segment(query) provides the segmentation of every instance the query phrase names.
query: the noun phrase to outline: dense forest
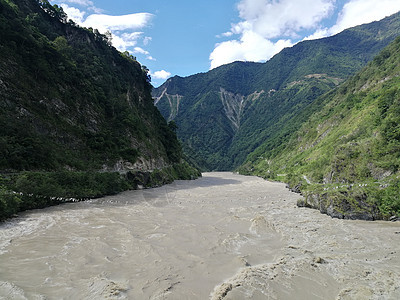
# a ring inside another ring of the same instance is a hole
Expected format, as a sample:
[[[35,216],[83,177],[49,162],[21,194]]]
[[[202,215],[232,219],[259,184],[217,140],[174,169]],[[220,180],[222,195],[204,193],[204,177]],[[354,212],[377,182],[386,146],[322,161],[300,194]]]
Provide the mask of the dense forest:
[[[23,209],[44,206],[59,201],[65,201],[59,197],[85,198],[114,193],[141,185],[157,185],[178,178],[190,178],[200,175],[197,171],[184,162],[181,146],[175,134],[175,128],[167,123],[154,105],[151,94],[152,88],[148,69],[127,53],[121,53],[111,46],[111,34],[100,34],[96,29],[80,27],[69,19],[60,6],[50,4],[47,0],[0,0],[0,173],[0,219]]]

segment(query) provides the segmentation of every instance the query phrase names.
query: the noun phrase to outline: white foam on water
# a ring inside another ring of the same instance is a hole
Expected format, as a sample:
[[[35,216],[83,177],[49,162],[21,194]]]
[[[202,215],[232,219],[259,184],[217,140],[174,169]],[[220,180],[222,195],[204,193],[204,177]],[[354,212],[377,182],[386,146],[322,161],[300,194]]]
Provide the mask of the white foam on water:
[[[28,236],[40,230],[46,230],[53,226],[56,222],[53,216],[48,215],[44,214],[43,215],[39,214],[38,216],[32,217],[26,215],[9,220],[0,225],[0,255],[7,251],[7,247],[11,244],[13,240],[21,237]]]
[[[0,300],[46,300],[46,296],[38,294],[34,294],[29,297],[26,297],[24,290],[21,288],[12,283],[8,282],[0,281]]]

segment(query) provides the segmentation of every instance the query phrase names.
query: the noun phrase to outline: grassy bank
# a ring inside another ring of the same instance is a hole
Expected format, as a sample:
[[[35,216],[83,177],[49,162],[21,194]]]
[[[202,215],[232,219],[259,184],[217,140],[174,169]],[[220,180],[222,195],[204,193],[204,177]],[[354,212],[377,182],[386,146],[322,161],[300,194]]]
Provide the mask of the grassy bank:
[[[380,181],[374,180],[366,180],[362,182],[325,184],[308,183],[304,180],[291,181],[289,184],[292,190],[303,193],[304,199],[299,200],[298,205],[317,209],[333,217],[349,219],[354,219],[375,220],[382,219],[387,220],[393,217],[400,217],[400,200],[399,196],[400,186],[400,179],[395,176]]]
[[[22,211],[32,209],[42,208],[67,202],[72,202],[116,194],[123,191],[141,188],[149,188],[167,184],[180,179],[188,180],[200,177],[201,173],[186,163],[180,163],[158,170],[151,172],[129,172],[123,175],[116,172],[74,172],[70,171],[52,172],[24,172],[0,176],[0,220],[4,220]]]

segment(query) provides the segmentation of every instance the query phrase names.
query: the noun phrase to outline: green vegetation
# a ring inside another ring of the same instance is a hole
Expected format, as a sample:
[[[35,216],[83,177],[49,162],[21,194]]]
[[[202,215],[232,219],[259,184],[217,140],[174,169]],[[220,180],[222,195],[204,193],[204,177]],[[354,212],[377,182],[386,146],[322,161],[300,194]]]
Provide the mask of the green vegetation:
[[[181,164],[176,164],[172,166],[161,169],[157,169],[150,173],[150,178],[149,182],[145,184],[145,187],[153,187],[160,186],[165,184],[172,183],[173,181],[178,179],[183,180],[192,180],[196,178],[201,177],[201,172],[187,163],[183,163]]]
[[[22,201],[20,196],[7,189],[7,188],[1,185],[0,188],[0,220],[2,220],[12,216],[15,214],[20,211],[20,205]]]
[[[369,61],[400,34],[400,14],[396,14],[381,21],[354,27],[334,36],[318,40],[301,42],[293,47],[285,49],[265,63],[236,62],[219,67],[208,72],[182,78],[177,76],[169,79],[161,86],[153,91],[153,95],[157,100],[157,106],[166,119],[175,121],[178,126],[177,134],[182,142],[185,154],[204,170],[232,170],[244,163],[247,156],[255,151],[254,157],[262,156],[265,151],[280,151],[280,146],[292,132],[297,130],[310,115],[321,108],[315,105],[309,107],[318,98],[361,69]]]
[[[110,195],[113,195],[123,191],[131,189],[156,187],[162,185],[170,183],[178,179],[185,180],[189,180],[197,178],[201,176],[198,170],[184,162],[150,172],[139,171],[122,174],[115,172],[72,172],[68,171],[48,172],[27,171],[19,173],[3,176],[0,180],[0,220],[6,219],[21,211],[37,208],[41,208],[62,203],[73,202]]]
[[[254,174],[267,178],[289,182],[291,187],[301,191],[306,196],[306,203],[301,203],[326,211],[330,207],[330,214],[340,217],[376,219],[377,218],[387,218],[393,215],[400,216],[399,180],[400,160],[400,78],[400,36],[371,61],[367,67],[333,91],[317,99],[308,109],[309,118],[304,119],[299,129],[287,135],[285,140],[281,140],[277,146],[273,144],[262,145],[257,151],[248,157],[247,161],[240,169],[242,173]],[[300,117],[295,122],[300,122]]]
[[[143,162],[160,167],[171,168],[176,172],[168,178],[187,178],[190,171],[193,176],[199,175],[195,169],[182,167],[183,157],[181,146],[174,131],[175,127],[168,124],[154,105],[151,95],[152,88],[147,68],[143,66],[131,55],[118,52],[111,44],[111,34],[101,34],[94,28],[81,28],[68,19],[61,7],[51,4],[46,0],[0,0],[0,174],[14,174],[10,180],[0,184],[0,219],[25,209],[44,206],[58,202],[50,197],[67,197],[88,198],[115,193],[136,186],[132,182],[114,171],[136,170],[138,175]]]

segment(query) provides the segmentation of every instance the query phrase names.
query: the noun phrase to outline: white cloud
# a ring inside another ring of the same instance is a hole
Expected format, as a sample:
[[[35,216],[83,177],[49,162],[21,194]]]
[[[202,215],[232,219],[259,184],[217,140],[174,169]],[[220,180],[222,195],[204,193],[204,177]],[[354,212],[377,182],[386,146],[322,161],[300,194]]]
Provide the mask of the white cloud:
[[[305,29],[315,28],[316,24],[327,16],[333,11],[335,0],[282,0],[278,1],[268,0],[242,0],[238,5],[239,15],[244,21],[244,27],[247,29],[250,23],[252,30],[266,38],[275,38],[279,36],[296,36],[298,31]],[[240,22],[238,27],[243,27]]]
[[[334,0],[241,0],[238,5],[239,15],[242,21],[232,25],[230,31],[222,34],[217,37],[229,37],[235,35],[239,35],[238,39],[228,41],[217,44],[210,56],[211,68],[237,60],[266,61],[284,47],[292,45],[291,39],[298,40],[315,39],[330,36],[350,27],[379,20],[400,10],[400,0],[347,0],[339,14],[335,25],[329,28],[322,26],[323,20],[331,16],[338,1]],[[313,34],[303,38],[299,35],[305,30],[316,30]],[[278,38],[278,41],[271,41]]]
[[[136,40],[140,38],[142,36],[143,32],[129,32],[131,33],[126,32],[126,33],[121,34],[122,38],[128,40]]]
[[[86,12],[75,7],[72,7],[65,3],[62,3],[61,6],[67,14],[69,19],[71,19],[80,26],[87,27],[91,27],[98,30],[103,34],[108,31],[112,32],[112,43],[114,47],[121,51],[127,51],[129,48],[137,46],[138,42],[142,40],[144,46],[148,45],[151,40],[151,37],[143,37],[143,32],[136,31],[149,25],[154,15],[147,13],[139,13],[116,16],[101,14],[91,14],[85,18]],[[72,3],[87,7],[92,10],[100,10],[93,6],[93,2],[89,0],[64,0],[63,2]],[[146,50],[147,59],[151,60],[155,60]]]
[[[339,15],[336,25],[332,27],[329,31],[332,35],[333,34],[337,33],[347,28],[379,20],[396,12],[400,10],[400,0],[351,0],[344,5],[343,9]]]
[[[252,31],[247,31],[242,34],[241,40],[234,40],[223,42],[217,45],[213,52],[210,55],[211,65],[211,69],[237,60],[252,61],[256,61],[258,62],[266,60],[286,47],[292,46],[291,40],[280,40],[274,43],[258,34]]]
[[[400,0],[349,0],[343,7],[339,14],[335,25],[329,28],[321,28],[311,35],[303,39],[306,40],[316,39],[333,35],[338,33],[348,28],[380,20],[397,12],[400,11]]]
[[[73,4],[77,4],[83,6],[94,6],[94,3],[92,1],[88,0],[64,0],[63,2],[71,3]]]
[[[123,33],[118,35],[114,34],[113,33],[112,39],[112,43],[114,47],[123,52],[124,51],[128,50],[128,48],[136,46],[143,33],[144,32],[133,32],[131,33]]]
[[[154,61],[155,61],[157,60],[153,57],[152,57],[148,51],[143,49],[144,48],[139,47],[135,47],[133,51],[133,53],[137,53],[142,54],[146,56],[146,59]]]
[[[149,52],[139,47],[135,47],[134,49],[134,53],[138,53],[146,55],[150,54],[149,53]]]
[[[156,79],[160,79],[165,80],[172,75],[171,74],[171,73],[164,70],[159,70],[161,71],[157,71],[153,73],[150,73],[151,77],[155,78]]]
[[[229,37],[233,35],[233,32],[229,31],[221,34],[223,35],[221,36],[228,37]]]
[[[223,33],[215,36],[218,38],[227,37],[229,37],[233,36],[233,32],[231,31],[230,31]]]
[[[103,14],[95,14],[89,15],[86,19],[82,24],[83,26],[88,27],[97,28],[99,31],[104,32],[108,30],[113,31],[132,30],[136,30],[144,27],[148,25],[153,15],[148,13],[134,13],[136,14],[131,14],[116,16],[107,15]]]
[[[82,24],[84,18],[85,12],[78,9],[74,7],[71,7],[64,3],[60,5],[63,9],[66,14],[67,14],[69,19],[71,19],[78,24]]]
[[[143,32],[134,31],[140,29],[141,29],[149,25],[153,15],[148,13],[137,13],[133,14],[130,14],[118,16],[114,16],[101,14],[93,14],[88,16],[80,25],[87,27],[97,28],[102,34],[110,30],[113,34],[112,42],[114,47],[121,51],[125,51],[129,48],[137,45],[138,42],[142,37]],[[149,41],[149,37],[145,37],[146,43]]]
[[[143,45],[147,46],[152,40],[152,37],[151,37],[145,36],[147,37],[144,37],[143,41]]]
[[[102,13],[103,11],[103,10],[96,7],[94,5],[93,1],[87,0],[61,0],[59,1],[55,1],[57,2],[61,2],[62,3],[61,6],[64,5],[68,5],[65,3],[75,4],[79,6],[87,8],[87,9],[96,13]],[[53,0],[52,2],[56,2]],[[70,16],[68,13],[67,14]],[[65,9],[64,10],[65,12]]]
[[[323,38],[328,36],[331,35],[330,32],[328,28],[319,28],[312,34],[304,38],[303,40],[311,40]]]
[[[284,48],[292,45],[290,38],[298,38],[298,32],[302,30],[317,28],[319,22],[326,17],[332,12],[335,0],[241,0],[238,5],[239,15],[243,21],[232,25],[230,32],[223,33],[222,36],[229,37],[235,35],[240,35],[239,39],[223,42],[216,45],[210,56],[211,63],[209,67],[214,68],[220,65],[232,62],[236,60],[253,61],[266,61]],[[278,42],[271,40],[279,38]]]

